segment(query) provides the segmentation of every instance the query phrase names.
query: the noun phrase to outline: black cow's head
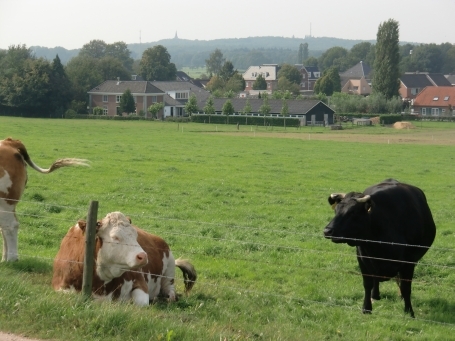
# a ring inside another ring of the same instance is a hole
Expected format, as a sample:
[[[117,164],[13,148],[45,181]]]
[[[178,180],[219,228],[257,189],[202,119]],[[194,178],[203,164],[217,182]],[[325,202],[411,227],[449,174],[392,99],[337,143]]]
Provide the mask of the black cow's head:
[[[335,216],[325,228],[324,233],[325,238],[332,239],[333,242],[338,243],[346,243],[351,246],[358,245],[360,239],[361,240],[368,239],[370,220],[370,212],[373,204],[369,195],[365,195],[361,193],[351,192],[347,194],[331,194],[328,199],[329,204],[331,205],[335,212]]]

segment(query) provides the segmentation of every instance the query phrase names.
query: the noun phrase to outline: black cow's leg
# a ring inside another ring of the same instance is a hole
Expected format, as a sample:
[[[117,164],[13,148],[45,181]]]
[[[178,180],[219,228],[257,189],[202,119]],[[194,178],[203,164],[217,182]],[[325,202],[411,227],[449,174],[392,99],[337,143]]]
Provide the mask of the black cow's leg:
[[[376,300],[380,300],[379,282],[378,280],[374,279],[373,288],[371,294],[372,299]]]
[[[372,293],[374,286],[375,281],[371,275],[363,273],[363,284],[365,293],[362,311],[365,314],[371,314],[372,310],[372,303],[371,299],[372,297]]]
[[[400,272],[400,288],[401,294],[405,304],[404,311],[405,313],[409,313],[412,318],[414,318],[414,312],[411,303],[411,287],[414,270],[415,265],[405,265]]]

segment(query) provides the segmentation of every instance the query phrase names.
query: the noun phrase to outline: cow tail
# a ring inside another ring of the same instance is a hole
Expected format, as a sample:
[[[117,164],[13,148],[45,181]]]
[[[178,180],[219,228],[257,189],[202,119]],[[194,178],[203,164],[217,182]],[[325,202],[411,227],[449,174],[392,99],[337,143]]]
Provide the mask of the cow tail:
[[[180,258],[175,260],[175,265],[182,271],[184,279],[185,287],[185,293],[187,293],[191,290],[194,285],[197,278],[197,274],[195,269],[193,265],[187,260],[181,259]]]

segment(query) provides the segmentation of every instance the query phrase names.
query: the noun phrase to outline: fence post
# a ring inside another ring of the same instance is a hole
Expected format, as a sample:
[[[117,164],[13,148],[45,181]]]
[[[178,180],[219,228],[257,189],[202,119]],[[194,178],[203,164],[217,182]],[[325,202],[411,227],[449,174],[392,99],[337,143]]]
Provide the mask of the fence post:
[[[83,273],[82,292],[85,299],[91,298],[94,263],[95,244],[96,230],[97,219],[98,205],[98,201],[91,201],[88,213],[87,219],[86,234],[85,247],[84,266]]]

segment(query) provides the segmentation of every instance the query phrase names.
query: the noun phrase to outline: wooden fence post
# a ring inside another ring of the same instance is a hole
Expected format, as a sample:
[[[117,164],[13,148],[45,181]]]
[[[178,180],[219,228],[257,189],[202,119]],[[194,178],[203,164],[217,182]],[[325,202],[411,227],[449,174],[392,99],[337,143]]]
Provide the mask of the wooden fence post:
[[[82,292],[85,299],[91,298],[93,276],[95,247],[96,227],[97,222],[98,202],[96,201],[91,201],[88,213],[86,231],[85,249],[84,264],[83,275]]]

